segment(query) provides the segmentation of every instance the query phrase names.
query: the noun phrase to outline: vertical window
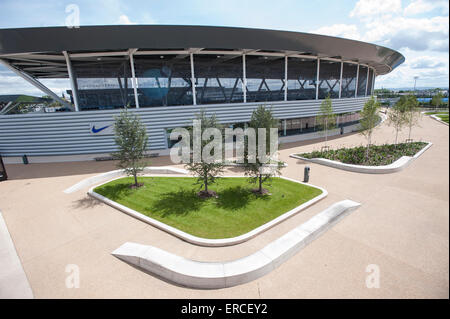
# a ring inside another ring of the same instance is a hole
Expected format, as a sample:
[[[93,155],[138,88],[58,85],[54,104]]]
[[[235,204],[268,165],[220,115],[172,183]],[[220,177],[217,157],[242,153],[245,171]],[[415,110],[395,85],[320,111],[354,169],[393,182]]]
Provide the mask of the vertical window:
[[[357,70],[357,66],[356,64],[344,63],[343,67],[342,88],[341,97],[344,98],[350,98],[355,96],[356,80]]]
[[[185,105],[189,105],[193,104],[190,59],[188,54],[182,55],[151,55],[143,56],[134,54],[135,72],[138,84],[138,95],[140,107],[168,106]]]
[[[340,62],[336,62],[324,60],[320,60],[319,83],[319,99],[325,99],[328,95],[332,98],[338,98],[339,94],[340,70],[340,65],[341,66]]]
[[[246,55],[246,65],[247,87],[247,102],[284,101],[284,57],[254,56]]]
[[[196,79],[196,98],[197,104],[232,103],[243,102],[242,78],[243,74],[242,55],[204,55],[194,55],[194,72]]]
[[[131,107],[135,106],[134,95],[131,82],[131,72],[129,59],[123,56],[119,57],[100,57],[72,59],[72,64],[78,90],[80,110],[122,108],[128,105]]]
[[[373,78],[373,73],[374,75],[373,69],[369,69],[369,79],[367,91],[367,96],[371,96],[372,94]]]
[[[315,99],[316,85],[317,60],[297,58],[290,57],[292,58],[288,58],[288,100],[296,100]]]
[[[367,78],[367,74],[368,70],[367,67],[363,66],[360,65],[359,70],[358,87],[357,96],[360,97],[364,97],[365,95]]]

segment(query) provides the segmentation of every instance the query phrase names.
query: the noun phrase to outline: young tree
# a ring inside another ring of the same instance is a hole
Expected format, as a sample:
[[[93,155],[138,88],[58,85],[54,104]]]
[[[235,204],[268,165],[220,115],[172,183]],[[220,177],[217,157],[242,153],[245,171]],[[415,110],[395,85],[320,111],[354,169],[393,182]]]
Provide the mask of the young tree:
[[[380,108],[380,104],[373,95],[365,104],[360,114],[361,117],[360,122],[360,134],[367,138],[366,160],[369,156],[369,151],[373,132],[379,119],[378,112]]]
[[[209,185],[213,184],[223,171],[224,167],[222,141],[222,132],[223,128],[218,121],[215,115],[207,116],[203,109],[196,117],[198,127],[194,122],[194,127],[190,131],[191,139],[190,137],[191,145],[194,153],[186,167],[193,175],[197,177],[197,182],[205,189],[197,194],[201,197],[209,197],[216,196],[215,192],[208,189]],[[220,133],[215,135],[214,136],[214,131]],[[194,145],[198,142],[198,148]]]
[[[252,142],[247,134],[245,137],[244,163],[245,175],[248,176],[253,183],[258,182],[258,189],[255,191],[260,194],[264,194],[268,191],[263,188],[263,184],[269,181],[274,176],[280,174],[281,169],[283,166],[283,162],[274,160],[274,154],[271,154],[271,149],[270,144],[274,142],[270,138],[270,131],[273,127],[278,133],[278,120],[274,118],[270,109],[267,109],[263,106],[259,106],[252,114],[248,127],[255,130],[255,137]],[[258,157],[257,154],[250,154],[249,150],[252,146],[251,143],[256,143],[257,140],[258,146],[257,148],[255,144],[254,150],[258,149]],[[259,144],[264,138],[263,136],[259,136],[261,132],[257,129],[265,129],[265,145],[260,145]],[[261,160],[262,156],[262,155],[268,159],[267,161]],[[264,148],[265,147],[265,153],[261,154]]]
[[[336,123],[336,117],[333,111],[332,105],[332,101],[329,95],[328,95],[324,101],[322,102],[320,107],[319,114],[317,117],[317,120],[321,129],[324,130],[325,134],[325,148],[327,145],[328,130],[332,129],[335,127]]]
[[[406,100],[405,103],[405,121],[407,126],[409,130],[408,136],[408,140],[411,140],[411,135],[412,127],[417,126],[421,115],[419,105],[419,103],[414,95],[409,95]]]
[[[112,154],[113,158],[119,161],[117,165],[120,168],[124,169],[127,175],[134,177],[134,187],[139,187],[137,176],[144,168],[149,163],[144,160],[148,142],[148,138],[145,125],[140,122],[140,118],[125,108],[115,119],[114,129],[115,135],[115,142],[118,147],[118,151]]]
[[[406,120],[405,111],[407,100],[406,96],[402,96],[398,102],[392,107],[388,113],[388,120],[387,124],[390,126],[394,127],[395,131],[395,144],[397,144],[398,140],[398,134],[404,126],[406,124]]]
[[[443,94],[440,91],[432,97],[431,104],[436,107],[434,108],[437,110],[440,106],[442,103]]]

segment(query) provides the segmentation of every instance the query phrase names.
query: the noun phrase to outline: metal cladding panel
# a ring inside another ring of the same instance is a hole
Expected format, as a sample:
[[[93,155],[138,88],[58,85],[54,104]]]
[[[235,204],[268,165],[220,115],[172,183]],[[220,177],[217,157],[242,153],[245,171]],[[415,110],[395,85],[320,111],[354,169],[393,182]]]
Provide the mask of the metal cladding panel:
[[[97,122],[110,122],[114,120],[114,116],[119,114],[121,110],[113,110],[109,111],[92,111],[61,113],[44,113],[0,116],[0,155],[5,156],[21,156],[25,154],[33,156],[44,155],[64,155],[108,153],[116,150],[113,135],[94,135],[90,133],[90,124]],[[265,103],[257,103],[219,104],[200,106],[187,106],[155,107],[129,110],[140,116],[142,122],[146,125],[149,138],[149,146],[150,150],[166,149],[166,129],[192,125],[192,120],[201,108],[208,114],[215,114],[221,123],[236,123],[249,121],[253,111],[260,105]],[[297,101],[270,102],[265,106],[272,108],[274,116],[280,119],[285,119],[316,116],[323,100],[304,100]],[[332,100],[335,113],[353,112],[361,110],[368,97]]]

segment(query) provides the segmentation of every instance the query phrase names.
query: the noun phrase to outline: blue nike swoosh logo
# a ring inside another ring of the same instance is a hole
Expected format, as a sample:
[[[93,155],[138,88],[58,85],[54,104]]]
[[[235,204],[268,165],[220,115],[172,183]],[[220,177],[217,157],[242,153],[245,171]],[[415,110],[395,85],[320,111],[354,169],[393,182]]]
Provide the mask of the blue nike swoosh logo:
[[[105,129],[111,125],[108,125],[98,129],[95,128],[95,124],[92,128],[92,133],[97,133]]]

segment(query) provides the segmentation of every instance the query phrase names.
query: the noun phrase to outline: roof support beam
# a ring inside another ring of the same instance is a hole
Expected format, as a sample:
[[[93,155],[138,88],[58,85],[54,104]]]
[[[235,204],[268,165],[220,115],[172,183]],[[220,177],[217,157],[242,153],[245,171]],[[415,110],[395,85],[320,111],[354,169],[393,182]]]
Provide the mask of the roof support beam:
[[[135,74],[135,68],[133,54],[139,49],[135,48],[134,49],[130,49],[129,52],[130,63],[132,78],[132,83],[134,94],[135,100],[135,104],[136,108],[139,108],[139,102],[137,89],[138,85],[137,80]]]
[[[196,98],[195,78],[194,67],[194,60],[193,53],[190,53],[190,57],[191,71],[191,81],[192,89],[193,101],[193,105],[197,105]]]
[[[36,79],[12,66],[4,60],[0,59],[0,64],[2,64],[10,70],[40,90],[52,97],[52,98],[60,103],[65,106],[73,110],[74,108],[72,105],[61,98],[56,94]]]
[[[247,101],[247,85],[246,68],[246,55],[245,53],[242,55],[243,59],[243,79],[242,84],[243,96],[243,100],[245,104]]]
[[[366,97],[368,92],[369,78],[370,68],[367,67],[367,71],[366,86],[365,91],[365,95]]]
[[[79,106],[78,93],[77,85],[75,77],[69,55],[67,51],[63,51],[63,53],[66,59],[67,69],[69,76],[70,81],[72,90],[72,94],[74,102],[75,108],[76,113],[80,110]]]
[[[284,101],[287,101],[287,94],[288,84],[287,86],[288,80],[288,56],[285,56],[285,76],[284,81],[285,79],[284,88]]]

